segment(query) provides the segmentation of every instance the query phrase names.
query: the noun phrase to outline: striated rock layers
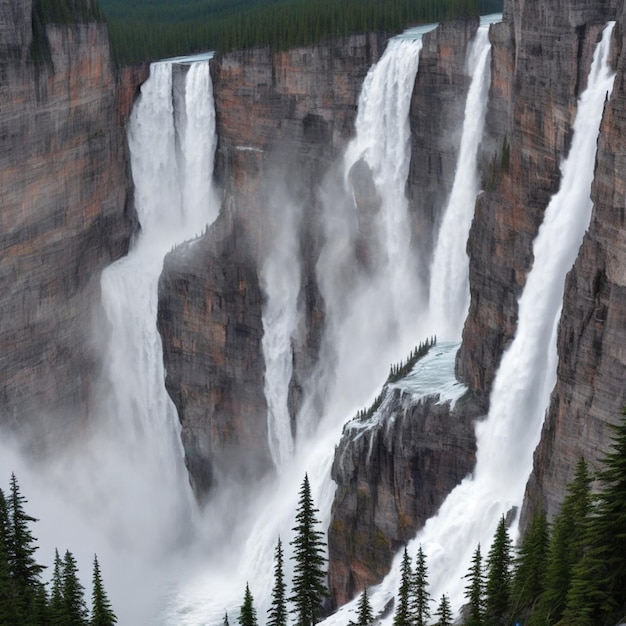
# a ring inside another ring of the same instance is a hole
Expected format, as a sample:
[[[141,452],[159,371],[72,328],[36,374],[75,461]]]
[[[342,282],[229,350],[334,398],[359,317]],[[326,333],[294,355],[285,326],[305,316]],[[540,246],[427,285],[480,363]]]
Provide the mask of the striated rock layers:
[[[621,13],[616,31],[616,49],[619,53],[614,89],[606,106],[598,144],[598,153],[592,195],[594,206],[591,223],[576,262],[566,281],[563,308],[558,337],[558,378],[544,425],[541,442],[535,454],[534,467],[527,489],[523,520],[526,525],[536,511],[543,510],[551,517],[556,513],[563,498],[565,485],[572,480],[576,463],[583,456],[594,470],[598,460],[608,448],[611,434],[607,424],[620,422],[620,410],[626,403],[626,309],[626,236],[625,207],[626,187],[623,174],[626,167],[626,41],[623,36],[626,13]]]
[[[96,347],[90,338],[93,317],[99,297],[99,271],[126,251],[130,235],[126,146],[124,130],[118,123],[115,78],[110,57],[108,36],[105,24],[90,20],[64,24],[42,24],[39,16],[33,15],[32,0],[3,0],[0,5],[0,216],[0,421],[3,426],[22,431],[37,422],[44,425],[49,438],[65,421],[85,416],[96,362]]]
[[[260,476],[272,466],[268,442],[264,374],[261,282],[264,262],[278,246],[289,245],[280,234],[285,223],[292,223],[291,235],[304,254],[300,269],[299,305],[304,319],[293,340],[294,373],[290,393],[291,415],[298,409],[301,381],[310,370],[319,346],[324,310],[314,278],[319,236],[318,186],[352,131],[360,86],[370,66],[380,57],[386,40],[383,35],[362,35],[283,52],[258,49],[217,55],[212,63],[218,138],[215,174],[225,193],[222,211],[215,225],[190,252],[183,247],[167,256],[160,284],[158,324],[163,340],[167,376],[166,385],[179,413],[187,462],[197,496],[204,497],[216,479]]]
[[[479,198],[469,239],[471,303],[458,362],[458,374],[472,389],[484,396],[485,405],[503,351],[513,338],[517,319],[517,302],[532,260],[532,243],[551,195],[557,191],[560,177],[559,164],[569,145],[577,98],[584,88],[594,46],[605,23],[615,15],[615,2],[611,0],[591,3],[584,0],[560,0],[547,6],[537,1],[519,3],[506,0],[502,24],[491,26],[492,56],[492,76],[484,151],[483,184],[485,191]]]

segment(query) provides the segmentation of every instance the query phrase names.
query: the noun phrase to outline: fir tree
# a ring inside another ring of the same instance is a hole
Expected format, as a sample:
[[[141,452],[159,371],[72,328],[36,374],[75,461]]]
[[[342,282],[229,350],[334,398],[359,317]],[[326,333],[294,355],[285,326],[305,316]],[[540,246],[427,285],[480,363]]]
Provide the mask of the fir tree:
[[[367,588],[365,588],[362,593],[360,597],[357,609],[358,614],[357,621],[357,626],[370,626],[373,621],[373,614],[371,606],[369,600],[367,592]]]
[[[107,595],[104,588],[99,563],[96,555],[94,555],[93,571],[92,578],[92,608],[90,626],[111,626],[117,623],[117,619],[113,611]]]
[[[55,553],[53,574],[51,582],[51,590],[49,608],[49,612],[52,624],[62,624],[65,612],[65,603],[63,593],[63,565],[57,549],[55,549]]]
[[[412,577],[411,560],[405,547],[402,560],[400,574],[400,582],[396,604],[396,609],[393,621],[393,626],[411,626],[410,602]]]
[[[288,599],[295,604],[293,611],[296,616],[296,626],[313,626],[318,620],[322,613],[322,601],[328,594],[325,585],[326,574],[324,570],[325,556],[325,545],[323,539],[323,533],[316,528],[319,522],[316,518],[317,510],[314,506],[307,474],[305,476],[300,492],[300,497],[294,530],[296,534],[290,544],[295,548],[291,558],[295,560],[292,588],[292,596]]]
[[[510,606],[512,547],[512,543],[509,537],[504,518],[502,517],[497,527],[493,543],[487,557],[485,593],[485,615],[484,622],[486,626],[499,626],[505,624]]]
[[[594,505],[588,518],[584,552],[578,563],[574,566],[571,584],[567,594],[566,605],[561,624],[569,623],[573,626],[592,626],[620,621],[626,612],[626,418],[618,425],[610,425],[613,431],[612,446],[602,460],[602,467],[597,476],[599,491],[593,498]]]
[[[9,554],[9,547],[10,525],[6,500],[3,492],[0,488],[0,625],[17,623],[17,619],[15,601],[15,591],[10,571]]]
[[[465,577],[469,579],[469,583],[465,589],[465,597],[468,601],[469,606],[468,615],[464,626],[483,626],[484,622],[485,598],[485,585],[481,549],[479,544],[476,549],[473,556],[469,572]]]
[[[284,581],[283,560],[283,551],[280,536],[275,551],[274,576],[274,585],[272,591],[272,603],[268,612],[268,626],[286,626],[287,622],[287,615],[286,600],[285,596],[287,587]]]
[[[441,598],[441,600],[435,615],[438,621],[436,622],[435,626],[453,626],[453,616],[448,597],[444,594]]]
[[[577,465],[574,480],[567,486],[567,493],[559,513],[554,521],[546,561],[544,581],[544,589],[539,598],[538,602],[529,619],[529,626],[542,626],[547,623],[556,624],[562,617],[571,580],[574,566],[582,557],[585,542],[586,522],[591,503],[590,489],[591,481],[586,462],[582,458]]]
[[[243,603],[240,609],[240,614],[238,620],[239,626],[257,626],[257,621],[256,610],[254,606],[253,597],[249,589],[248,582],[246,585]]]
[[[62,574],[64,605],[64,626],[84,626],[88,623],[87,616],[87,610],[84,598],[84,588],[80,582],[78,576],[78,570],[75,558],[71,552],[67,550],[64,557]]]
[[[29,526],[38,520],[25,512],[24,505],[27,501],[21,493],[15,474],[13,472],[10,483],[10,496],[8,504],[9,523],[8,542],[9,569],[14,586],[17,612],[25,624],[33,613],[36,602],[36,596],[41,586],[40,575],[45,568],[37,563],[34,557],[37,548],[34,537]]]
[[[227,611],[225,611],[223,621],[223,626],[229,626],[229,620]]]
[[[525,535],[514,564],[514,575],[512,585],[513,617],[522,616],[527,617],[535,603],[544,589],[543,585],[549,538],[548,526],[545,514],[541,513],[534,517]]]
[[[415,568],[412,580],[412,588],[411,611],[412,621],[415,626],[426,626],[430,617],[430,609],[429,605],[430,599],[430,595],[428,591],[428,575],[425,556],[421,546],[420,545],[416,558]]]

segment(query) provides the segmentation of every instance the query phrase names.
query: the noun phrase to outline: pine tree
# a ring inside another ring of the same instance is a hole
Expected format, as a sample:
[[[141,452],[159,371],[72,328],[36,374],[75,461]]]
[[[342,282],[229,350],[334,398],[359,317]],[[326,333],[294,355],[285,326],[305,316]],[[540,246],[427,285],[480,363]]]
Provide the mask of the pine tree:
[[[224,615],[223,622],[223,626],[229,626],[229,620],[227,611],[226,610]]]
[[[240,609],[240,614],[238,620],[239,626],[257,626],[257,620],[256,611],[254,604],[253,597],[249,589],[248,582],[246,585],[243,603]]]
[[[267,626],[286,626],[287,622],[287,616],[286,599],[285,597],[287,586],[284,581],[283,560],[283,552],[281,539],[279,537],[275,552],[274,575],[274,585],[272,591],[272,602],[268,614]]]
[[[527,617],[535,603],[544,589],[544,577],[549,538],[548,526],[545,514],[541,513],[534,517],[525,535],[514,563],[514,575],[512,585],[512,610],[514,617],[523,616]]]
[[[486,626],[498,626],[505,624],[510,605],[512,548],[512,543],[509,537],[504,518],[502,517],[497,527],[492,546],[487,556],[485,594],[485,615],[484,622]]]
[[[430,595],[428,591],[428,576],[425,555],[420,545],[416,558],[415,569],[413,574],[412,583],[411,613],[412,621],[415,626],[426,626],[430,617]]]
[[[367,592],[367,588],[365,588],[362,593],[360,597],[357,609],[358,614],[357,621],[357,626],[370,626],[373,622],[373,614],[371,606],[369,600]]]
[[[5,625],[17,623],[17,619],[15,601],[15,591],[10,571],[9,552],[9,545],[10,525],[6,500],[3,492],[0,488],[0,625]]]
[[[55,554],[53,576],[51,582],[52,587],[50,596],[49,611],[50,617],[52,624],[62,624],[65,612],[65,602],[63,594],[63,565],[57,549],[55,549]]]
[[[574,566],[571,584],[567,594],[566,605],[561,624],[569,623],[573,626],[592,626],[620,621],[626,612],[626,418],[618,425],[611,425],[613,433],[611,450],[604,455],[601,469],[597,475],[600,490],[593,498],[593,507],[587,519],[587,532],[585,536],[585,547],[578,563]]]
[[[23,623],[27,623],[35,611],[36,597],[41,585],[40,575],[45,568],[37,563],[34,557],[37,548],[35,544],[36,540],[31,531],[29,525],[39,520],[25,513],[24,505],[27,501],[21,493],[15,474],[13,472],[10,483],[10,496],[8,504],[9,529],[8,538],[9,568],[15,591],[17,613]]]
[[[473,556],[469,572],[465,577],[469,579],[469,583],[465,589],[465,597],[468,601],[469,607],[468,616],[464,626],[483,626],[484,622],[485,600],[485,583],[483,571],[483,565],[480,544],[476,548]]]
[[[393,626],[411,626],[410,602],[412,577],[411,560],[405,547],[402,560],[400,574],[400,582],[397,600],[396,601],[396,609],[393,621]]]
[[[586,526],[591,504],[590,488],[591,482],[586,462],[582,458],[577,465],[574,480],[567,486],[567,493],[559,513],[554,521],[547,554],[544,581],[544,589],[539,598],[538,602],[529,619],[529,626],[542,626],[547,623],[556,624],[562,617],[571,580],[574,566],[582,557],[585,542]]]
[[[325,584],[326,575],[323,567],[326,559],[324,555],[325,549],[322,532],[316,529],[319,522],[316,518],[317,510],[314,506],[307,474],[301,486],[298,510],[296,515],[295,538],[289,543],[295,548],[292,557],[295,561],[292,587],[292,594],[289,599],[294,605],[293,611],[296,616],[296,626],[313,626],[322,614],[322,601],[328,594]]]
[[[453,616],[448,597],[444,594],[442,595],[440,603],[436,612],[435,611],[435,616],[438,620],[434,626],[453,626]]]
[[[78,570],[75,558],[71,552],[67,550],[64,557],[62,577],[63,587],[64,609],[64,626],[86,626],[88,622],[87,617],[87,609],[84,598],[84,588],[80,582],[78,576]]]
[[[92,578],[92,611],[91,615],[90,626],[111,626],[117,623],[117,619],[113,611],[109,600],[105,590],[103,584],[99,563],[96,555],[94,555],[93,571]]]

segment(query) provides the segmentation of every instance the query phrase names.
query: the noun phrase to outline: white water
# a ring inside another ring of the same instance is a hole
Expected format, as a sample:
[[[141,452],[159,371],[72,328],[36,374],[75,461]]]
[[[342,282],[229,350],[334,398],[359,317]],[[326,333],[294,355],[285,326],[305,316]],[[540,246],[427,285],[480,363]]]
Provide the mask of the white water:
[[[180,76],[184,111],[174,111],[171,62],[154,63],[131,115],[129,139],[136,208],[141,228],[128,255],[105,270],[101,279],[102,302],[106,317],[106,342],[99,404],[92,407],[87,435],[62,458],[40,468],[25,464],[4,449],[0,460],[17,472],[23,492],[32,504],[32,512],[42,520],[32,528],[41,546],[40,562],[51,564],[55,546],[62,552],[67,548],[76,555],[89,603],[93,552],[97,551],[106,587],[121,624],[154,625],[162,603],[163,590],[177,565],[171,557],[192,535],[195,509],[183,460],[177,414],[165,390],[162,348],[156,325],[158,280],[165,255],[172,247],[199,234],[216,215],[218,207],[211,182],[216,141],[213,102],[207,59],[189,65],[187,77]]]
[[[579,102],[570,154],[561,166],[562,179],[559,192],[551,199],[533,247],[534,263],[519,303],[518,329],[513,343],[504,355],[494,385],[488,419],[477,426],[477,464],[474,474],[463,481],[448,497],[439,511],[407,547],[413,556],[420,545],[427,556],[432,597],[437,599],[444,593],[448,594],[456,611],[464,601],[464,580],[475,548],[480,543],[486,553],[500,517],[521,504],[527,479],[532,467],[532,454],[539,440],[544,415],[556,377],[556,331],[561,309],[564,280],[575,259],[590,219],[592,206],[590,195],[596,151],[596,144],[605,98],[612,91],[613,75],[607,63],[612,25],[609,25],[596,49],[587,87]],[[395,558],[393,569],[382,583],[368,594],[375,610],[381,611],[387,602],[396,595],[399,579],[399,557]],[[327,620],[325,624],[344,624],[354,616],[354,602]],[[390,623],[391,616],[383,621]]]
[[[490,81],[490,45],[488,39],[489,26],[480,26],[473,43],[468,63],[468,73],[472,77],[465,108],[463,129],[453,186],[440,228],[432,262],[429,298],[429,310],[435,335],[442,339],[460,339],[470,300],[469,287],[469,260],[465,249],[474,212],[475,201],[479,190],[477,163],[477,154],[484,128]]]

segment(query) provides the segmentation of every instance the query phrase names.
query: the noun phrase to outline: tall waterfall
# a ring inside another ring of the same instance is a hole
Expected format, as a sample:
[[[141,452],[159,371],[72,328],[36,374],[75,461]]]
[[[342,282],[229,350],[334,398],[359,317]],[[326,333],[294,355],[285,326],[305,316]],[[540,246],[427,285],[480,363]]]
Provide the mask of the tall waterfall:
[[[608,62],[612,27],[610,23],[595,51],[587,88],[579,101],[570,153],[562,164],[560,189],[550,202],[533,246],[534,262],[519,302],[519,319],[515,339],[503,357],[493,388],[488,418],[477,426],[478,452],[474,475],[465,479],[448,497],[438,512],[408,546],[409,554],[414,555],[421,544],[428,560],[431,596],[437,601],[442,593],[447,593],[456,611],[462,605],[465,582],[462,578],[468,571],[473,552],[480,542],[485,554],[501,516],[521,505],[526,482],[532,468],[532,454],[539,441],[543,419],[556,378],[556,334],[566,273],[572,266],[590,220],[592,206],[590,195],[596,151],[596,144],[606,95],[611,93],[614,76]],[[380,585],[371,591],[370,598],[375,609],[381,611],[398,590],[400,562],[397,556],[390,573]],[[325,622],[343,624],[354,617],[354,606],[350,606]]]
[[[478,28],[468,61],[468,69],[472,79],[466,103],[463,128],[455,177],[450,197],[440,227],[432,263],[429,296],[429,309],[432,326],[438,338],[459,340],[469,304],[469,261],[465,249],[474,212],[475,199],[479,190],[477,163],[477,154],[484,128],[490,81],[490,45],[488,39],[489,26],[483,25]]]

